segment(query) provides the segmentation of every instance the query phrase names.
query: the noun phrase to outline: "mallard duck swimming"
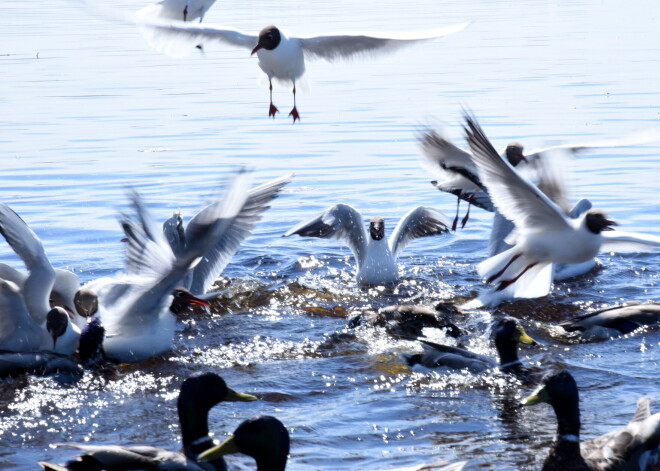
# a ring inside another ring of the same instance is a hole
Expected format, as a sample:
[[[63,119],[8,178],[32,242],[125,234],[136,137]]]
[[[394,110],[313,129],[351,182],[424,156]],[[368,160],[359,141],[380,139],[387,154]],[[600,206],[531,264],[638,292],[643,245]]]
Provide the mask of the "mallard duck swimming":
[[[289,433],[282,423],[276,418],[271,416],[256,416],[242,422],[230,437],[220,444],[203,452],[199,455],[198,460],[203,462],[220,459],[226,454],[241,453],[249,456],[255,459],[257,466],[257,471],[285,471],[290,445]]]
[[[251,395],[239,393],[228,387],[223,379],[215,373],[202,372],[191,375],[183,382],[177,403],[183,446],[183,454],[149,446],[90,445],[64,444],[58,445],[77,448],[85,452],[63,466],[40,462],[44,469],[53,471],[72,470],[98,470],[105,469],[114,471],[139,469],[207,471],[226,470],[226,464],[221,457],[207,463],[197,463],[197,456],[202,452],[213,447],[216,443],[208,434],[208,414],[211,408],[223,401],[252,401],[258,399]]]
[[[493,358],[456,347],[441,345],[422,340],[424,353],[403,356],[410,367],[419,364],[428,368],[445,367],[456,369],[467,369],[474,373],[481,373],[487,370],[498,368],[503,371],[519,376],[527,376],[527,371],[523,368],[517,352],[518,343],[535,344],[534,340],[526,334],[519,322],[513,318],[504,318],[497,321],[493,327],[494,341],[500,362],[496,362]]]
[[[645,325],[660,325],[660,303],[649,302],[647,303],[631,302],[624,305],[616,306],[589,313],[564,322],[560,324],[566,331],[581,331],[583,338],[598,339],[605,339],[627,334]]]
[[[428,327],[446,330],[447,335],[456,338],[464,334],[463,330],[455,325],[450,319],[461,313],[453,303],[442,302],[433,307],[418,305],[395,305],[384,307],[375,312],[365,312],[353,317],[349,320],[349,327],[353,328],[365,324],[386,328],[390,334],[405,337],[415,337],[423,336],[422,329]]]
[[[630,422],[625,427],[581,443],[579,438],[580,426],[579,397],[578,390],[575,380],[569,372],[563,370],[558,372],[553,372],[545,376],[540,387],[523,401],[523,405],[530,405],[545,402],[552,406],[557,417],[558,425],[556,441],[544,463],[542,471],[582,471],[629,470],[641,471],[650,470],[660,462],[660,412],[650,416],[650,399],[642,398],[638,401],[636,411]]]

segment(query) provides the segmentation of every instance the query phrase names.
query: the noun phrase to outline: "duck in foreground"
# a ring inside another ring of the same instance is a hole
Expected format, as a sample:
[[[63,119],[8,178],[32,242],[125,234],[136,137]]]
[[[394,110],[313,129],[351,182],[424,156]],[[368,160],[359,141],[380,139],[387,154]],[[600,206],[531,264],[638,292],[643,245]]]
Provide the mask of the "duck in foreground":
[[[461,348],[433,343],[420,339],[424,352],[420,354],[411,354],[402,356],[407,364],[412,367],[418,364],[428,368],[446,367],[453,369],[465,369],[478,374],[499,368],[503,372],[512,374],[522,379],[527,379],[530,374],[528,370],[524,368],[518,356],[518,343],[531,344],[537,343],[527,335],[518,321],[513,318],[504,318],[497,321],[493,326],[494,342],[499,358],[499,363],[492,358],[484,355],[474,353]]]
[[[197,458],[200,453],[212,448],[217,444],[208,434],[208,414],[211,408],[223,401],[253,401],[258,399],[250,394],[239,393],[228,387],[223,379],[215,373],[202,372],[191,375],[183,382],[177,402],[183,448],[183,453],[174,452],[154,447],[144,446],[97,445],[59,444],[55,446],[66,446],[83,450],[83,453],[63,466],[42,462],[38,463],[48,471],[107,470],[117,471],[143,469],[192,471],[226,471],[226,464],[220,455],[205,463],[198,462]]]
[[[627,334],[632,332],[644,326],[655,326],[660,325],[660,303],[654,302],[641,303],[637,302],[630,302],[623,305],[615,306],[595,311],[561,323],[559,325],[569,332],[580,331],[583,339],[594,340],[602,340]]]
[[[650,416],[650,401],[647,397],[638,400],[636,412],[629,423],[624,427],[590,440],[580,442],[580,427],[579,394],[575,380],[568,371],[563,370],[558,372],[551,372],[543,378],[541,386],[523,401],[523,405],[532,405],[545,402],[552,406],[556,414],[558,425],[556,441],[552,447],[544,463],[542,471],[629,471],[644,471],[653,469],[660,461],[660,412]]]
[[[257,471],[284,471],[286,466],[290,447],[290,439],[288,431],[277,418],[270,416],[256,416],[242,422],[228,439],[216,446],[205,451],[199,455],[198,460],[204,462],[221,459],[225,454],[242,453],[255,459],[257,466]]]
[[[237,29],[219,26],[208,25],[204,26],[182,22],[172,23],[149,21],[144,18],[137,18],[136,22],[141,29],[149,28],[154,31],[150,36],[150,45],[159,51],[175,57],[184,55],[190,51],[190,45],[213,40],[239,47],[250,49],[253,56],[256,52],[259,62],[259,66],[269,79],[270,97],[269,116],[274,117],[279,111],[272,103],[272,80],[276,79],[293,85],[293,97],[294,105],[289,115],[294,122],[300,118],[295,102],[296,94],[296,83],[305,73],[305,58],[313,57],[333,61],[340,59],[352,59],[394,51],[405,46],[446,36],[463,30],[469,23],[464,23],[429,31],[400,33],[343,33],[327,34],[310,37],[298,37],[286,34],[276,26],[267,26],[260,31],[258,35],[245,33]]]
[[[418,238],[447,233],[449,221],[444,214],[430,207],[419,206],[406,214],[400,221],[388,239],[385,239],[385,226],[383,218],[375,217],[370,220],[368,234],[365,229],[360,212],[349,205],[340,203],[331,207],[312,218],[297,225],[285,233],[283,237],[294,235],[340,240],[347,244],[353,253],[357,262],[357,283],[367,285],[390,285],[396,283],[399,277],[396,259],[400,253],[410,241]]]

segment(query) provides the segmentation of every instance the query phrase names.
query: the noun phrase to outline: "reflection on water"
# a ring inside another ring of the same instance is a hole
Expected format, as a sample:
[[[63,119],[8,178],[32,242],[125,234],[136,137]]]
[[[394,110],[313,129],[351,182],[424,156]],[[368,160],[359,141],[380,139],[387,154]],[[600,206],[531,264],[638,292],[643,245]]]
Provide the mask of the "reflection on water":
[[[42,0],[2,5],[0,36],[4,84],[0,110],[0,144],[3,150],[2,201],[18,211],[42,240],[54,266],[75,270],[86,281],[120,270],[124,253],[116,213],[126,204],[125,187],[138,187],[160,221],[178,209],[189,218],[214,192],[223,174],[244,164],[253,168],[256,183],[290,172],[297,174],[217,283],[222,293],[209,312],[187,313],[180,321],[172,352],[159,359],[86,375],[74,382],[60,377],[21,377],[0,382],[0,469],[33,469],[36,460],[66,461],[72,450],[51,447],[58,442],[149,444],[176,450],[179,446],[175,399],[183,377],[205,368],[218,372],[236,389],[258,394],[261,402],[221,404],[211,412],[210,428],[220,438],[250,414],[265,413],[280,417],[294,437],[289,469],[376,470],[441,459],[470,461],[467,469],[538,470],[557,426],[550,408],[519,409],[516,404],[528,389],[500,373],[480,377],[460,372],[410,372],[398,355],[420,349],[415,342],[391,339],[382,327],[346,329],[349,316],[395,303],[466,302],[476,296],[481,288],[474,266],[485,257],[491,216],[474,209],[468,227],[449,236],[420,240],[408,247],[399,260],[401,281],[393,290],[358,288],[350,250],[336,241],[280,238],[295,224],[337,202],[347,202],[368,215],[382,215],[391,226],[414,205],[432,205],[453,216],[456,200],[435,190],[421,164],[415,135],[423,124],[441,125],[457,144],[462,144],[461,107],[471,108],[497,147],[517,139],[530,149],[537,146],[618,136],[657,124],[659,88],[656,57],[660,36],[652,14],[658,7],[650,0],[628,4],[587,0],[558,3],[484,1],[412,2],[221,2],[207,14],[206,21],[256,31],[271,22],[303,35],[336,30],[383,30],[428,29],[472,19],[473,24],[464,32],[384,58],[346,64],[308,63],[309,91],[297,97],[302,120],[294,126],[284,117],[267,119],[267,88],[257,83],[255,59],[238,50],[207,43],[205,53],[174,61],[148,49],[132,25],[104,20],[77,2]],[[462,342],[474,352],[495,355],[487,330],[491,317],[506,314],[520,318],[541,346],[521,349],[522,360],[534,369],[570,367],[581,389],[583,436],[589,438],[628,422],[640,394],[657,399],[660,338],[654,329],[609,342],[585,344],[552,326],[579,313],[625,301],[658,299],[659,254],[600,255],[599,268],[578,279],[557,284],[547,298],[503,304],[495,310],[467,310],[454,321],[471,334]],[[571,162],[572,199],[589,197],[628,230],[658,234],[658,145],[593,152]],[[123,12],[137,10],[144,2],[123,0],[112,6]],[[254,469],[251,460],[233,456],[229,461],[235,469]],[[22,266],[7,247],[0,249],[0,261]],[[441,332],[424,329],[432,341],[455,342]],[[275,103],[288,103],[290,91],[276,88]]]

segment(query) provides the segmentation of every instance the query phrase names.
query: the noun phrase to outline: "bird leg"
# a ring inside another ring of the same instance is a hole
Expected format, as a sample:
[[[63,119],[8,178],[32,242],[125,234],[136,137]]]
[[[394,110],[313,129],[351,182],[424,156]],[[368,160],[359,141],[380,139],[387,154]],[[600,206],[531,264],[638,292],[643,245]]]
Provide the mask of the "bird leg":
[[[508,280],[501,281],[496,290],[496,291],[500,291],[505,289],[509,286],[514,283],[531,268],[538,264],[538,262],[535,262],[524,268],[515,278]]]
[[[462,224],[461,228],[463,229],[469,219],[471,204],[474,198],[475,193],[472,193],[468,199],[467,201],[468,205],[467,213],[466,214],[462,220]]]
[[[269,78],[270,101],[269,116],[274,118],[276,113],[280,111],[273,105],[272,98],[272,88],[273,90],[272,83],[272,82]]]
[[[290,113],[289,112],[289,117],[293,116],[293,121],[295,124],[296,120],[300,120],[300,119],[296,106],[296,90],[295,83],[294,81],[293,92],[294,106]]]
[[[186,22],[187,20],[188,8],[187,4],[184,8],[183,13],[183,21]]]
[[[461,201],[459,197],[457,197],[457,204],[456,215],[454,220],[452,224],[452,231],[454,232],[456,231],[459,214],[460,201]]]
[[[513,256],[509,262],[505,265],[503,269],[498,272],[487,279],[486,282],[489,283],[493,282],[496,279],[503,275],[503,274],[509,267],[513,262],[521,256],[521,254],[516,254],[518,255]]]

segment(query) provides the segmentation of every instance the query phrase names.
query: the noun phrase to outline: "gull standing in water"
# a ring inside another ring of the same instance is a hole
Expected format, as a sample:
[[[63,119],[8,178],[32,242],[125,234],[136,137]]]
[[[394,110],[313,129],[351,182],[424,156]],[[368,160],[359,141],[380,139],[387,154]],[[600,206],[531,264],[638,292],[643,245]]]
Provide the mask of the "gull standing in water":
[[[469,23],[464,23],[429,31],[400,33],[339,33],[305,37],[292,36],[274,25],[264,27],[258,35],[245,33],[237,29],[219,26],[149,21],[143,18],[135,18],[136,22],[141,29],[152,29],[150,43],[156,50],[175,57],[185,55],[189,50],[191,44],[212,40],[251,50],[251,54],[257,54],[259,66],[269,79],[270,98],[269,115],[273,117],[279,111],[272,101],[272,80],[276,79],[293,85],[293,107],[289,115],[295,121],[300,119],[296,104],[296,83],[305,73],[305,58],[320,58],[331,62],[341,59],[350,59],[394,51],[405,46],[446,36],[463,30]]]
[[[420,206],[407,213],[396,226],[389,239],[385,239],[385,227],[383,218],[375,217],[370,220],[368,234],[365,229],[361,214],[352,206],[340,203],[331,207],[309,220],[302,222],[285,233],[283,237],[295,235],[342,240],[352,251],[357,262],[357,283],[369,285],[387,285],[395,283],[399,278],[396,260],[399,254],[410,241],[419,238],[448,232],[449,221],[445,215],[433,208]]]

